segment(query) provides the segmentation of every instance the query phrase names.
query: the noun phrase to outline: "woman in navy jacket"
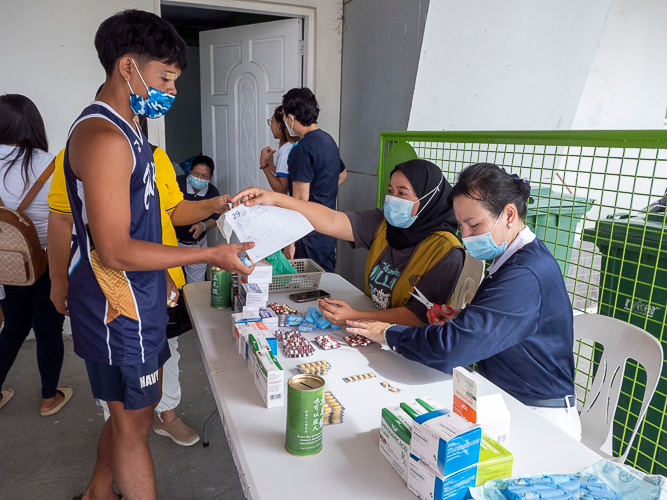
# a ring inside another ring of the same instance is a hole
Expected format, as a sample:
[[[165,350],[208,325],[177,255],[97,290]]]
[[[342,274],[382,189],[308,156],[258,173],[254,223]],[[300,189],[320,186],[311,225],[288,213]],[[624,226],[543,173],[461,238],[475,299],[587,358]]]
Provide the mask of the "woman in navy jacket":
[[[577,439],[581,439],[581,427],[576,407],[574,383],[573,334],[573,313],[560,268],[549,250],[522,222],[527,213],[526,202],[531,192],[528,182],[506,172],[494,164],[482,163],[464,168],[450,195],[466,249],[475,258],[493,261],[472,302],[452,318],[436,320],[436,324],[419,327],[410,327],[371,321],[348,321],[348,331],[360,334],[379,342],[386,342],[391,349],[410,359],[448,373],[456,366],[476,363],[480,373],[514,397],[537,411]]]

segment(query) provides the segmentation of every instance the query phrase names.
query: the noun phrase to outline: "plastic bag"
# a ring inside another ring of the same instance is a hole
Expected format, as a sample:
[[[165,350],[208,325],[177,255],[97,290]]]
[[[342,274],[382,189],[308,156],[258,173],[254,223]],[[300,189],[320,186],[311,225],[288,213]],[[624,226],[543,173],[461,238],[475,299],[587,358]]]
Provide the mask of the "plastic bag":
[[[272,272],[273,275],[291,274],[295,274],[298,272],[287,259],[284,255],[282,251],[278,251],[265,258],[268,264],[269,264],[273,267]]]

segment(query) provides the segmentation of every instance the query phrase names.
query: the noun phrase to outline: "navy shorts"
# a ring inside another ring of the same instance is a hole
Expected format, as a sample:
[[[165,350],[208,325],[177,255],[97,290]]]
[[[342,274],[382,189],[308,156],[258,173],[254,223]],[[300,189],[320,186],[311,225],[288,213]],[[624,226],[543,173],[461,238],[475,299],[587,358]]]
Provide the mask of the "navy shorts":
[[[170,348],[165,338],[164,347],[157,356],[140,364],[124,366],[117,366],[85,360],[89,379],[94,398],[106,401],[118,401],[123,402],[125,410],[136,410],[145,408],[158,403],[161,397],[160,388],[158,381],[158,371],[170,357]]]

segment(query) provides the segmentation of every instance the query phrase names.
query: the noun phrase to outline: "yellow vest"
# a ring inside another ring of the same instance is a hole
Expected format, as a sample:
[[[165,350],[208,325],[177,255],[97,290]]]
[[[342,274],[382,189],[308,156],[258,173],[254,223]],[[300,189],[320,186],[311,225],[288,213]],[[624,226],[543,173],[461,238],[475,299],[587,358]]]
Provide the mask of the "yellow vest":
[[[389,307],[393,308],[405,306],[408,301],[412,297],[410,294],[423,276],[430,270],[445,259],[454,249],[463,247],[455,235],[449,232],[437,231],[416,246],[408,262],[400,275],[391,292]],[[386,237],[387,223],[384,219],[378,229],[368,254],[365,270],[365,293],[370,297],[369,277],[373,269],[378,263],[388,245]]]

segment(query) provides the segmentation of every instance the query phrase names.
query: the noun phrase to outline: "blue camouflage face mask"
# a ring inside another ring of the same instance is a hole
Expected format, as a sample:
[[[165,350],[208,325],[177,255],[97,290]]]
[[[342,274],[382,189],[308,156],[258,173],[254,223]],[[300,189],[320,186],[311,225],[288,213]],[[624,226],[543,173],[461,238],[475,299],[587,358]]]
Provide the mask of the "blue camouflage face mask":
[[[491,260],[503,254],[507,247],[507,240],[509,237],[509,230],[505,241],[500,245],[496,245],[491,233],[495,228],[503,214],[501,213],[496,221],[491,231],[483,234],[462,238],[463,242],[465,248],[472,257],[478,260]]]
[[[152,119],[161,117],[169,110],[175,99],[175,96],[169,94],[147,86],[134,60],[132,60],[137,72],[148,92],[148,100],[134,93],[129,82],[127,82],[131,92],[130,97],[130,103],[132,111],[136,115],[145,116]]]
[[[209,181],[210,180],[206,180],[195,177],[194,176],[190,174],[187,179],[190,184],[192,188],[198,191],[204,189],[208,185]]]
[[[423,196],[416,201],[412,201],[386,194],[383,209],[385,218],[390,225],[399,228],[406,228],[411,226],[420,214],[426,207],[434,197],[436,192],[439,191],[442,179],[437,187]],[[412,209],[415,203],[425,198],[430,195],[432,195],[424,205],[415,216],[411,216]]]

